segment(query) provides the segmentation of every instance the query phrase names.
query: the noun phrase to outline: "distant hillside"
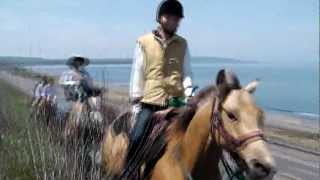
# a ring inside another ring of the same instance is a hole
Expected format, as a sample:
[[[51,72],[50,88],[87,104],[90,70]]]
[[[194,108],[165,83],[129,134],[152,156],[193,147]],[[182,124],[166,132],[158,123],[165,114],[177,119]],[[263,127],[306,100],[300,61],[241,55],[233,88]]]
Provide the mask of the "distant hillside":
[[[60,65],[65,64],[66,60],[67,59],[48,59],[36,57],[24,57],[4,56],[0,56],[0,64],[24,65]],[[230,58],[214,57],[193,57],[191,62],[202,63],[259,63],[256,61],[244,61]],[[102,58],[100,59],[91,59],[91,64],[128,64],[132,63],[132,59],[126,58]]]
[[[260,62],[256,61],[240,60],[231,58],[217,57],[195,57],[191,60],[194,62],[205,63],[258,63]]]
[[[66,60],[67,59],[49,59],[34,57],[22,57],[4,56],[0,57],[0,63],[5,64],[25,65],[61,65],[65,64]],[[108,58],[104,58],[102,59],[91,59],[91,64],[127,64],[132,62],[132,60],[131,59],[119,58],[114,58],[106,59]]]

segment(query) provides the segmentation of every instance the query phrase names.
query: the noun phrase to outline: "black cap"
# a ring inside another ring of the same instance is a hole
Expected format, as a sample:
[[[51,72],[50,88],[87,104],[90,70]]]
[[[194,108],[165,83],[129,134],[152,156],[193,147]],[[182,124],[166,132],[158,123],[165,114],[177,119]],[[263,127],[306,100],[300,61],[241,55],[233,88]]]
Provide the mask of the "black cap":
[[[160,21],[160,17],[165,14],[174,15],[178,17],[183,18],[184,16],[183,7],[181,3],[177,0],[164,0],[159,4],[157,12],[157,16],[156,20],[159,22]]]

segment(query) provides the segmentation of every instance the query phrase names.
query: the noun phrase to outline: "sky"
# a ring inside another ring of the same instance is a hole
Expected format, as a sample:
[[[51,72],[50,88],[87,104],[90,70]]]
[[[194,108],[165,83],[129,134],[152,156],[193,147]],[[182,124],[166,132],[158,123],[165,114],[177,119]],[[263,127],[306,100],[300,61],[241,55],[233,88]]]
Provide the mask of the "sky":
[[[154,29],[157,25],[155,18],[157,6],[160,0],[48,0],[0,0],[0,56],[37,56],[47,58],[65,58],[74,54],[79,54],[93,58],[125,58],[132,57],[137,37]],[[181,0],[185,8],[185,17],[182,22],[178,33],[187,38],[192,56],[212,56],[234,58],[244,60],[252,60],[268,62],[319,62],[319,0],[217,0]]]

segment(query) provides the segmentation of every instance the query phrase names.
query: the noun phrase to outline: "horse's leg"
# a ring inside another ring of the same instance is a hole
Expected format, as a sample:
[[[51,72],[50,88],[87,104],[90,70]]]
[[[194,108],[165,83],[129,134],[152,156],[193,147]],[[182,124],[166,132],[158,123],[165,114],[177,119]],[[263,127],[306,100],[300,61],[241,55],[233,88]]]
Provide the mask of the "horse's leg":
[[[64,139],[67,141],[75,135],[77,130],[76,123],[76,118],[78,117],[77,112],[73,111],[76,109],[72,108],[71,113],[70,111],[68,118],[67,116],[67,120],[64,130]]]
[[[49,126],[50,118],[52,114],[51,113],[51,109],[49,104],[48,103],[50,102],[46,102],[45,107],[45,121],[47,128]]]

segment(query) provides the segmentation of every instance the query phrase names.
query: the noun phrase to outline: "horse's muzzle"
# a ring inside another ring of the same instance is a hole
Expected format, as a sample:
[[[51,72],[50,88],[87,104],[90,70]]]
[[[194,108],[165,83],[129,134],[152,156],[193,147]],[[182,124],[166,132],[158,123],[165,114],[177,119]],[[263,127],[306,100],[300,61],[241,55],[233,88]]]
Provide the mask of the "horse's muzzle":
[[[267,162],[262,162],[261,160],[253,159],[247,163],[248,169],[248,175],[250,179],[261,180],[267,180],[272,179],[274,175],[275,175],[277,171],[275,165],[271,163]]]

